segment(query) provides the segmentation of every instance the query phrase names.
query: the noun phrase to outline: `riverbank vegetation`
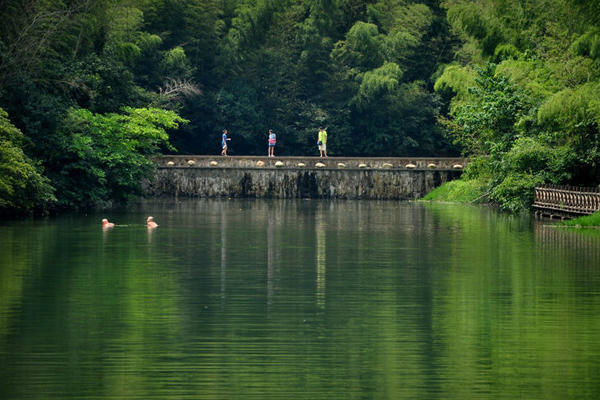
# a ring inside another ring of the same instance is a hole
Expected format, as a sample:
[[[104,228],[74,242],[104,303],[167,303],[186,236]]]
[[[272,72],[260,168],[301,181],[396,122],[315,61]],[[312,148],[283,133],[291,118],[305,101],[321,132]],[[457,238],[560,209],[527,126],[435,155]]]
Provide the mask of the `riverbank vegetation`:
[[[473,203],[485,199],[485,194],[484,190],[485,186],[485,182],[474,180],[461,179],[448,182],[445,184],[435,189],[422,198],[425,201],[438,201],[445,202],[468,203]]]
[[[534,185],[541,183],[589,185],[600,184],[600,2],[596,0],[550,0],[514,2],[502,0],[82,0],[63,2],[42,0],[0,2],[0,103],[2,123],[0,127],[0,213],[84,207],[124,200],[140,193],[137,181],[152,172],[146,157],[156,153],[219,154],[221,129],[227,128],[231,138],[229,154],[265,154],[268,128],[277,132],[279,155],[314,155],[317,127],[328,127],[330,156],[468,156],[472,161],[460,190],[480,196],[510,211],[526,210],[532,200]]]
[[[560,222],[560,225],[570,227],[583,227],[587,228],[591,227],[596,228],[600,228],[600,211],[590,215],[584,216],[574,219]]]
[[[439,118],[454,139],[475,161],[466,178],[484,181],[489,200],[510,211],[526,210],[533,202],[533,186],[544,183],[596,186],[600,181],[600,136],[598,128],[600,123],[600,1],[549,1],[516,3],[500,1],[454,1],[448,9],[448,21],[463,40],[463,45],[456,53],[458,60],[445,67],[435,86],[439,92],[452,91],[449,114]],[[490,7],[479,7],[485,3]]]

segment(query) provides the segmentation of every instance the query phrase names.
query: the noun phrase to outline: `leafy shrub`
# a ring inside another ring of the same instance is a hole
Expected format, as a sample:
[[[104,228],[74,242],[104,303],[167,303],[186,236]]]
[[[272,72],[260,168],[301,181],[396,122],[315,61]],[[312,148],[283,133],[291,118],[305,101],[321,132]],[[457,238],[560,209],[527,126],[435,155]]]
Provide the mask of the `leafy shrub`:
[[[491,199],[499,204],[502,209],[513,212],[518,212],[525,211],[533,203],[534,197],[534,187],[545,182],[538,176],[526,174],[517,174],[513,173],[509,175],[493,188],[490,195]]]
[[[577,163],[574,154],[568,146],[552,147],[546,145],[534,138],[518,138],[513,145],[509,152],[503,155],[501,166],[502,172],[507,174],[513,172],[523,173],[538,176],[546,183],[554,183],[558,184],[567,182],[571,177],[571,172]]]
[[[536,185],[547,183],[561,184],[567,182],[571,176],[571,171],[576,164],[573,155],[568,146],[553,148],[545,145],[535,138],[520,138],[516,139],[511,148],[504,153],[493,156],[490,161],[493,173],[490,183],[491,187],[491,198],[500,204],[502,208],[511,211],[519,211],[527,209],[533,204],[533,190]]]
[[[471,159],[464,169],[461,178],[465,180],[480,179],[488,179],[491,175],[491,167],[489,157],[479,156],[481,157],[475,157]]]

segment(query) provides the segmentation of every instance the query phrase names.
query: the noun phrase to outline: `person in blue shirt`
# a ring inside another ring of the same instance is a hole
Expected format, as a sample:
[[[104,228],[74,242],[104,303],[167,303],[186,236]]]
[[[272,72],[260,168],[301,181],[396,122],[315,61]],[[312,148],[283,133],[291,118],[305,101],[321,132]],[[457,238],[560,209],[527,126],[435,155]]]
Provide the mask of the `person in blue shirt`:
[[[269,132],[268,143],[268,156],[270,157],[274,157],[274,150],[276,143],[276,135],[270,128]]]
[[[227,156],[227,150],[228,146],[227,145],[227,141],[230,141],[231,139],[227,137],[227,130],[225,129],[223,130],[222,139],[222,150],[221,155],[226,156]]]

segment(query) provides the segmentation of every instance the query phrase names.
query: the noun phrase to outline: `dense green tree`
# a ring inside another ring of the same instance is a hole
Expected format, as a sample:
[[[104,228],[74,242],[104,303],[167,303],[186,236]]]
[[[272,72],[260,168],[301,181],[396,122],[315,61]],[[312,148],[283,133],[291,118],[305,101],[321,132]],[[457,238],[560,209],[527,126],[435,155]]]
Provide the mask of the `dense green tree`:
[[[10,213],[27,213],[43,211],[55,201],[53,190],[48,181],[39,171],[39,167],[25,154],[22,148],[24,137],[21,131],[11,123],[6,112],[0,108],[0,215]]]
[[[198,94],[198,88],[189,80],[193,70],[182,47],[164,48],[161,37],[144,30],[144,12],[154,6],[153,1],[87,0],[72,2],[56,2],[40,0],[0,2],[0,13],[4,22],[0,27],[0,101],[10,113],[12,121],[28,138],[13,145],[23,150],[24,162],[34,165],[41,164],[53,187],[57,188],[58,206],[63,207],[87,207],[111,200],[120,201],[140,193],[139,179],[146,176],[152,165],[148,158],[157,143],[169,143],[165,129],[173,128],[173,123],[182,120],[170,111],[156,109],[142,117],[141,107],[153,104],[174,108],[186,94]],[[25,210],[48,205],[49,200],[35,202],[23,194],[17,202],[11,201],[11,207]],[[39,175],[40,191],[45,193],[48,181]],[[147,75],[136,75],[141,65],[146,65]],[[124,106],[129,106],[127,113],[120,113]],[[32,173],[31,185],[38,179]],[[147,87],[140,87],[139,82],[146,83]]]
[[[64,140],[61,144],[61,151],[48,164],[48,173],[55,185],[59,194],[59,206],[74,207],[87,207],[112,201],[124,201],[133,196],[142,195],[141,184],[142,180],[148,178],[155,167],[149,156],[156,155],[161,148],[169,147],[169,137],[167,130],[179,128],[179,124],[187,122],[171,111],[152,108],[125,108],[123,114],[94,114],[84,109],[70,109],[60,128]]]
[[[449,90],[455,93],[448,117],[440,118],[467,155],[483,155],[488,168],[479,169],[479,177],[487,176],[490,197],[511,210],[526,208],[532,202],[532,185],[545,183],[596,185],[600,182],[599,145],[600,140],[598,99],[600,76],[598,57],[598,17],[589,11],[597,10],[598,2],[583,2],[576,0],[555,0],[512,2],[501,0],[449,0],[441,3],[448,9],[448,19],[457,35],[463,39],[464,46],[456,52],[458,62],[446,67],[436,83],[436,89],[447,96]]]
[[[487,175],[490,197],[501,203],[516,197],[527,205],[527,181],[588,184],[600,183],[600,145],[598,92],[600,88],[600,3],[596,0],[287,0],[85,0],[57,2],[46,0],[8,0],[0,3],[0,103],[24,137],[19,146],[33,165],[42,164],[63,205],[89,205],[111,199],[124,199],[139,189],[110,176],[107,153],[114,136],[76,130],[74,121],[92,121],[110,132],[127,117],[122,108],[172,110],[191,122],[177,130],[164,129],[182,153],[217,153],[221,129],[227,128],[232,134],[231,154],[263,154],[267,129],[273,129],[278,133],[279,155],[314,154],[317,127],[328,127],[331,155],[456,155],[460,149],[466,155],[484,156],[466,176]],[[83,189],[74,177],[85,170],[95,184]],[[86,143],[106,150],[89,152]],[[147,149],[133,148],[134,154],[145,155]]]
[[[267,136],[267,128],[264,127],[264,113],[262,109],[258,94],[254,88],[241,81],[234,81],[229,85],[224,87],[218,92],[216,100],[217,102],[221,126],[230,132],[230,136],[236,142],[232,149],[231,154],[235,154],[235,148],[243,148],[251,151],[256,154],[264,148],[264,144]]]

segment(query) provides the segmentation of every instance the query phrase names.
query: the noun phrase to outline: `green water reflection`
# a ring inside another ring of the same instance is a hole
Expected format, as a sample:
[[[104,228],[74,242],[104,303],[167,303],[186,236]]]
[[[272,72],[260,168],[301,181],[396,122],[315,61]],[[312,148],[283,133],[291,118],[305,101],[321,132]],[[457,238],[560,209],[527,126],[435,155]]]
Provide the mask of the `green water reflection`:
[[[600,399],[600,237],[552,228],[530,218],[507,216],[486,208],[391,202],[264,201],[191,199],[149,201],[106,215],[118,225],[103,231],[100,214],[71,216],[42,220],[0,222],[0,399],[535,399]],[[153,214],[160,227],[149,231],[144,224],[146,217]]]

